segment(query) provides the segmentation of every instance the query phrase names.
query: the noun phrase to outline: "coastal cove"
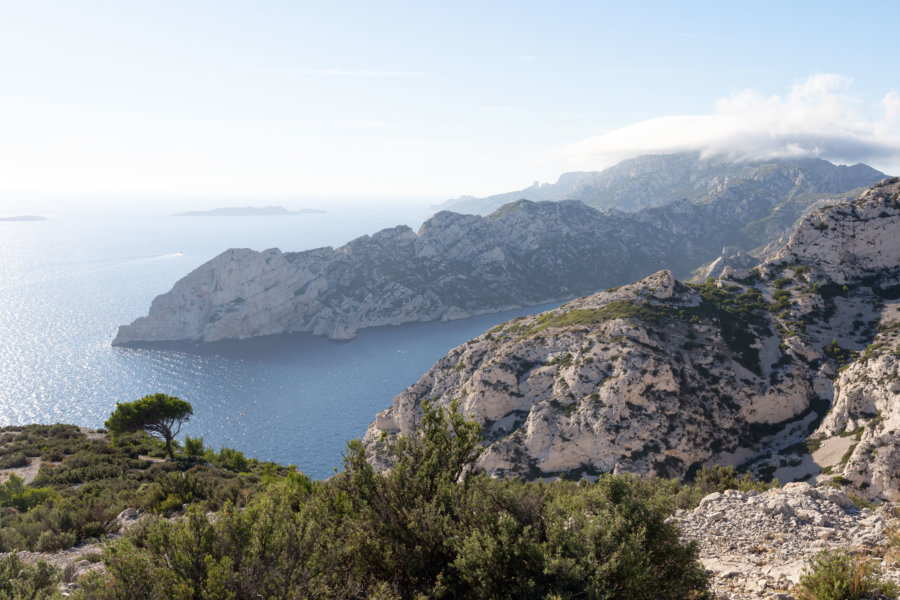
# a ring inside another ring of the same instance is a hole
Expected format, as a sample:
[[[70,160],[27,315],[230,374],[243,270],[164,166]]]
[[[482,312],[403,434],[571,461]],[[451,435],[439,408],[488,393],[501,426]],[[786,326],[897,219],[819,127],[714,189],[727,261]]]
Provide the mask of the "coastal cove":
[[[169,349],[111,348],[110,343],[118,325],[139,317],[155,296],[197,266],[229,247],[303,249],[344,243],[357,236],[402,223],[417,227],[422,217],[393,212],[366,214],[347,211],[279,218],[225,219],[128,218],[124,217],[80,218],[52,217],[41,223],[4,223],[0,232],[0,372],[0,425],[65,422],[99,428],[116,404],[159,391],[191,401],[195,415],[181,433],[204,438],[206,445],[238,447],[251,457],[294,464],[314,478],[328,477],[339,464],[346,440],[363,434],[372,417],[451,348],[509,318],[541,309],[527,309],[445,323],[415,324],[361,331],[355,340],[340,343],[305,335],[285,336],[199,347],[185,346]]]

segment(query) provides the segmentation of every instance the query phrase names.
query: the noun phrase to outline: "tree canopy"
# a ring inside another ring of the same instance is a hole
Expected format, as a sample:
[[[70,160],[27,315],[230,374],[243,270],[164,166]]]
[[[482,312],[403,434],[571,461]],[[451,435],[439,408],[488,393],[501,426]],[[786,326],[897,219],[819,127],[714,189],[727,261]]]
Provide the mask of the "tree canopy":
[[[141,430],[163,439],[166,445],[166,450],[170,458],[174,459],[174,454],[171,447],[171,441],[179,432],[182,424],[187,421],[193,413],[192,407],[189,403],[178,398],[161,393],[146,396],[136,401],[125,403],[117,403],[116,408],[105,423],[105,427],[113,434],[134,432]]]

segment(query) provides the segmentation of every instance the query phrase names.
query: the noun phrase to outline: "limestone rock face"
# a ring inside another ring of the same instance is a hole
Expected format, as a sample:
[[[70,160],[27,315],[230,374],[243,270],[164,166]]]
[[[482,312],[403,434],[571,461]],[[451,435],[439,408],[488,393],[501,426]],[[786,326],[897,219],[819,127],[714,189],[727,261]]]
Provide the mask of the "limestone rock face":
[[[692,465],[730,455],[757,441],[759,429],[792,420],[807,412],[814,393],[807,364],[782,357],[778,339],[760,296],[748,286],[734,285],[725,291],[712,286],[690,288],[677,281],[665,270],[630,285],[581,298],[555,310],[506,323],[451,351],[415,384],[396,397],[391,408],[379,414],[364,438],[375,464],[388,466],[385,445],[393,435],[413,433],[424,399],[446,404],[459,399],[462,410],[482,422],[487,446],[477,465],[495,475],[514,474],[529,478],[570,473],[590,474],[624,471],[682,477]],[[748,319],[737,328],[737,316],[728,312],[729,304],[742,305]]]
[[[847,323],[848,335],[838,339],[840,369],[834,381],[834,398],[831,410],[816,432],[816,440],[827,440],[836,436],[850,437],[852,441],[839,463],[832,465],[831,474],[838,476],[866,497],[900,501],[900,238],[900,180],[894,179],[868,190],[858,201],[837,211],[812,215],[799,229],[781,257],[791,261],[805,252],[812,252],[831,259],[820,261],[822,272],[842,286],[843,302],[870,294],[870,303],[854,304],[853,323]]]
[[[809,263],[813,262],[820,273],[831,281],[842,285],[854,280],[861,280],[869,276],[877,276],[885,269],[894,269],[900,262],[900,239],[896,234],[900,217],[897,213],[897,179],[891,179],[866,190],[857,201],[829,210],[821,210],[810,216],[799,225],[785,248],[774,256],[772,261]]]
[[[756,165],[752,170],[752,185],[725,185],[718,193],[695,201],[681,200],[631,213],[601,212],[576,200],[553,202],[514,201],[487,217],[440,212],[424,223],[417,233],[404,225],[357,239],[337,249],[325,248],[301,252],[229,250],[193,271],[152,302],[148,315],[120,328],[113,345],[139,345],[145,342],[181,341],[207,342],[303,331],[336,339],[351,339],[359,328],[464,317],[563,300],[643,277],[663,267],[685,276],[698,265],[716,258],[725,245],[744,252],[778,239],[800,214],[822,200],[801,191],[827,191],[839,196],[876,172],[857,168],[852,177],[838,176],[842,169],[821,161],[822,165],[781,169]]]
[[[395,398],[391,407],[379,413],[364,439],[372,463],[383,468],[390,465],[389,445],[394,435],[413,435],[423,400],[446,405],[458,400],[461,409],[482,423],[486,448],[477,465],[494,475],[513,474],[529,478],[625,471],[681,477],[701,464],[739,464],[759,475],[826,480],[840,474],[856,493],[886,500],[897,497],[900,450],[900,373],[900,247],[892,241],[900,238],[900,180],[894,179],[868,190],[856,201],[816,211],[805,218],[783,248],[756,268],[740,272],[727,267],[718,279],[685,286],[665,270],[631,284],[580,298],[549,312],[508,322],[452,350],[416,383]],[[814,439],[826,443],[852,433],[860,442],[845,456],[810,454],[803,443],[818,426]]]

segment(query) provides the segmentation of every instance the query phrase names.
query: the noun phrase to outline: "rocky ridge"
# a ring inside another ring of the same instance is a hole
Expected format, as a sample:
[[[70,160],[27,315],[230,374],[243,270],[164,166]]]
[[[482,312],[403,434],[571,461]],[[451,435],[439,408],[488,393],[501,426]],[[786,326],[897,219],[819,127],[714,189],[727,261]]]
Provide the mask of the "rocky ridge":
[[[668,272],[660,272],[638,282],[575,300],[553,311],[503,324],[453,350],[377,416],[364,437],[373,463],[387,467],[386,446],[394,435],[412,433],[424,400],[447,405],[453,400],[483,424],[487,447],[478,465],[493,474],[514,474],[529,478],[625,471],[683,477],[702,464],[742,465],[765,478],[835,480],[866,497],[896,500],[897,447],[898,351],[896,347],[900,301],[900,180],[892,179],[870,189],[854,202],[820,210],[805,217],[784,248],[753,270],[724,269],[719,279],[696,285],[683,285]],[[848,455],[841,443],[859,440]],[[831,451],[817,454],[816,444]]]
[[[576,199],[601,210],[612,209],[633,211],[684,200],[694,203],[708,202],[726,192],[752,198],[756,195],[765,196],[773,191],[787,202],[807,196],[869,186],[882,179],[885,175],[864,165],[837,166],[820,159],[794,159],[737,161],[725,156],[707,156],[694,152],[664,155],[648,155],[626,160],[602,171],[565,173],[554,183],[536,183],[525,189],[482,198],[464,197],[444,202],[439,208],[459,212],[487,215],[508,203],[524,199],[535,201],[553,201]]]
[[[684,276],[700,264],[715,259],[726,246],[745,252],[777,240],[801,213],[823,199],[792,195],[781,170],[769,170],[770,177],[753,178],[752,194],[746,187],[732,185],[702,202],[680,201],[631,213],[601,212],[579,201],[539,202],[522,201],[507,205],[487,217],[440,212],[423,224],[417,233],[405,225],[359,238],[337,249],[323,248],[289,254],[276,249],[259,252],[243,249],[228,250],[178,281],[170,292],[155,298],[147,315],[119,328],[114,346],[174,341],[209,342],[285,333],[306,332],[342,340],[352,338],[360,328],[423,321],[454,319],[567,299],[640,278],[664,267]],[[844,194],[859,179],[832,176],[813,186]],[[794,186],[812,176],[794,173]]]

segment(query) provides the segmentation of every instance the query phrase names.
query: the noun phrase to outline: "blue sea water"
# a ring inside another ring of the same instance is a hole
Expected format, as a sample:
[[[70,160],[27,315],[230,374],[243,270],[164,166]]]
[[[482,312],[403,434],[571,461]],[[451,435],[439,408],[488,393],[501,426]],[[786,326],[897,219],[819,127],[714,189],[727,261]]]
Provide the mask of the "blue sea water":
[[[229,247],[278,248],[287,251],[340,245],[357,236],[404,222],[416,229],[422,220],[400,212],[339,211],[287,217],[97,217],[59,217],[40,222],[0,222],[0,425],[64,422],[99,428],[118,402],[130,401],[159,391],[190,401],[195,413],[181,434],[203,437],[206,445],[238,447],[249,456],[295,465],[315,478],[328,477],[339,464],[347,440],[361,436],[377,411],[389,406],[393,397],[413,382],[451,348],[513,316],[537,311],[528,309],[446,323],[430,323],[364,330],[350,342],[334,342],[310,336],[281,336],[245,342],[219,344],[199,350],[157,350],[113,348],[110,344],[118,326],[145,314],[153,297],[169,290],[178,279]]]

